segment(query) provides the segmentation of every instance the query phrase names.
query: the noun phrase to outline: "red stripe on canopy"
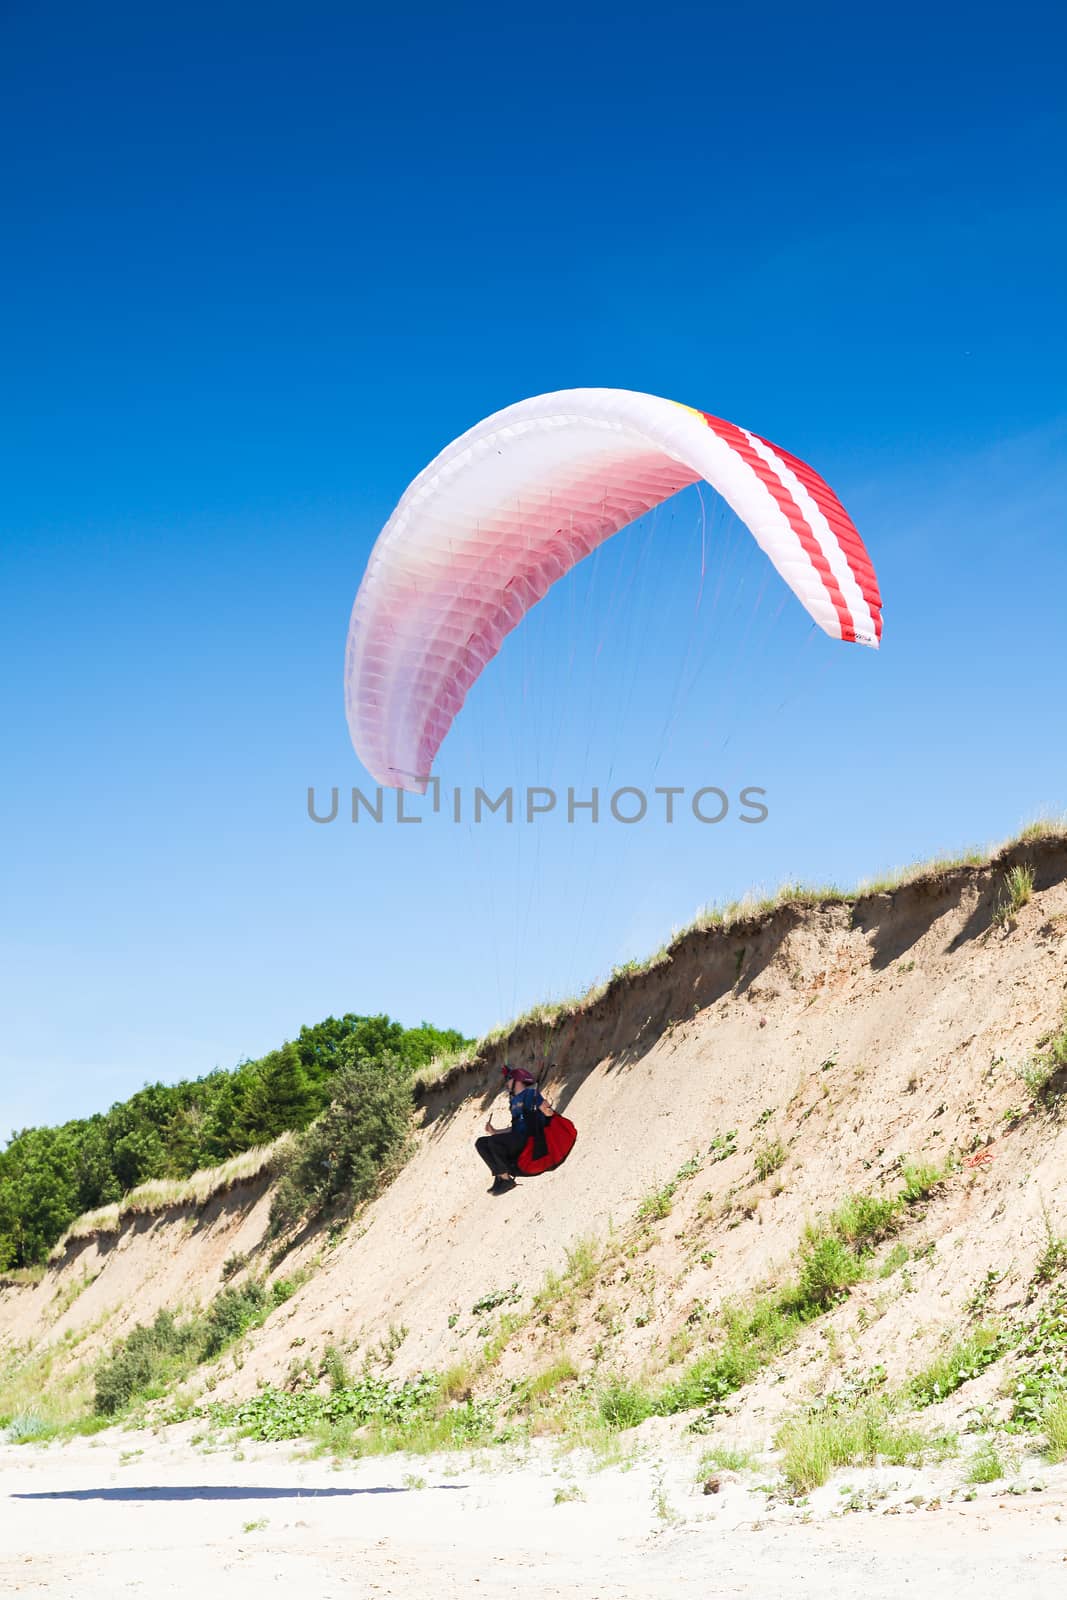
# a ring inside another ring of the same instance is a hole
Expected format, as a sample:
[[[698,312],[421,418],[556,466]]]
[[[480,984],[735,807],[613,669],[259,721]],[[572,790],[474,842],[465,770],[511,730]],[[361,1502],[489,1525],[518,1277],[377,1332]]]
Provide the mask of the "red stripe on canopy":
[[[743,431],[735,425],[702,412],[711,429],[739,455],[767,488],[795,534],[819,575],[837,613],[843,640],[855,642],[855,625],[848,605],[823,551],[800,506],[766,461],[753,448]]]

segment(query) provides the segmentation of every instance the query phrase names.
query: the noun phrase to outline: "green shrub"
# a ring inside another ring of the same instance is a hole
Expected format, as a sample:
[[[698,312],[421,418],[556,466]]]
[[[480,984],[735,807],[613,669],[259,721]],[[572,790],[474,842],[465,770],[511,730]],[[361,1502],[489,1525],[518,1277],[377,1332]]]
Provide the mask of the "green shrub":
[[[343,1205],[350,1209],[375,1193],[386,1170],[399,1159],[408,1141],[412,1101],[411,1083],[399,1058],[387,1054],[380,1058],[359,1057],[341,1066],[334,1077],[332,1103],[298,1139],[271,1202],[271,1230],[276,1234],[333,1205]]]
[[[195,1364],[203,1336],[203,1325],[196,1320],[180,1326],[170,1311],[161,1310],[151,1325],[138,1324],[101,1362],[96,1372],[94,1409],[99,1416],[115,1416],[126,1409],[133,1400],[165,1385],[167,1381],[182,1375]]]
[[[209,1360],[216,1356],[229,1344],[235,1341],[251,1328],[261,1323],[273,1305],[273,1300],[266,1288],[258,1280],[252,1279],[239,1288],[228,1288],[221,1291],[212,1304],[207,1314],[203,1338],[200,1343],[200,1359]]]
[[[252,1328],[261,1325],[273,1309],[293,1292],[294,1284],[284,1279],[269,1288],[260,1281],[252,1278],[238,1288],[228,1287],[220,1292],[207,1310],[179,1322],[170,1310],[161,1310],[151,1324],[139,1324],[100,1361],[95,1376],[94,1410],[98,1416],[116,1417],[137,1400],[157,1397],[169,1385],[184,1378],[200,1363],[215,1358]]]

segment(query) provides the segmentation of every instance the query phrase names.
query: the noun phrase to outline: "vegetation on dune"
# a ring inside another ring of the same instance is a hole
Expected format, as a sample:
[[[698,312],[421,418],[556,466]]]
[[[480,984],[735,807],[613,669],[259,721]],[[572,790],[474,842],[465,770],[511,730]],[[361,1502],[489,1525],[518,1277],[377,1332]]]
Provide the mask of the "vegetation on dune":
[[[94,1362],[73,1363],[71,1359],[80,1344],[100,1329],[100,1322],[75,1330],[69,1329],[54,1343],[9,1349],[0,1365],[0,1433],[13,1443],[94,1431],[120,1419],[136,1426],[146,1403],[171,1394],[201,1366],[219,1359],[290,1297],[309,1274],[305,1272],[269,1283],[252,1276],[237,1286],[227,1286],[205,1307],[184,1314],[163,1308],[150,1323],[138,1323]]]
[[[256,1440],[287,1440],[310,1436],[334,1453],[376,1454],[399,1450],[426,1452],[486,1443],[500,1436],[498,1419],[499,1401],[489,1398],[453,1401],[439,1376],[426,1374],[401,1383],[367,1374],[325,1394],[317,1391],[295,1393],[265,1388],[249,1399],[233,1404],[212,1404],[198,1412],[216,1426],[230,1427]]]
[[[176,1383],[183,1381],[198,1365],[216,1358],[252,1328],[261,1325],[273,1310],[291,1296],[297,1284],[292,1280],[277,1280],[269,1286],[252,1277],[239,1287],[222,1289],[206,1311],[180,1320],[169,1310],[161,1310],[151,1324],[139,1324],[123,1339],[117,1342],[98,1366],[95,1376],[94,1412],[100,1417],[115,1418],[135,1403],[162,1397]]]
[[[526,1299],[515,1285],[487,1290],[470,1305],[478,1351],[450,1371],[394,1380],[384,1374],[407,1330],[398,1329],[362,1355],[362,1370],[352,1372],[347,1355],[331,1344],[320,1357],[295,1361],[286,1389],[266,1386],[239,1402],[177,1401],[170,1419],[192,1416],[260,1440],[305,1439],[333,1456],[469,1448],[549,1433],[609,1457],[621,1448],[621,1435],[650,1417],[690,1413],[690,1430],[706,1432],[725,1402],[797,1343],[807,1326],[843,1303],[855,1283],[876,1273],[894,1236],[944,1180],[947,1172],[902,1160],[895,1194],[848,1194],[827,1216],[809,1222],[799,1239],[792,1273],[698,1321],[706,1344],[684,1365],[625,1380],[606,1373],[595,1351],[592,1364],[576,1364],[565,1346],[598,1291],[615,1273],[631,1271],[635,1247],[670,1211],[670,1198],[696,1171],[694,1158],[627,1229],[600,1242],[581,1238],[538,1293]],[[1003,1275],[991,1270],[968,1304],[970,1326],[928,1366],[890,1391],[882,1367],[852,1378],[781,1421],[776,1437],[780,1470],[790,1493],[807,1493],[841,1466],[918,1464],[959,1452],[956,1437],[922,1425],[911,1413],[942,1400],[1003,1357],[1010,1363],[1001,1389],[1013,1402],[1009,1429],[1039,1437],[1050,1460],[1067,1454],[1067,1289],[1054,1287],[1040,1310],[1009,1328],[988,1315],[989,1294]],[[236,1347],[295,1287],[251,1278],[223,1289],[206,1310],[181,1318],[165,1311],[118,1342],[95,1369],[95,1391],[64,1426],[84,1429],[122,1418],[129,1424],[145,1420],[144,1403],[172,1392],[201,1365]],[[0,1421],[11,1440],[47,1437],[56,1431],[39,1404],[28,1404],[41,1378],[33,1358],[10,1394],[22,1399],[6,1413],[0,1384]],[[534,1372],[505,1381],[492,1374],[517,1333],[535,1323],[560,1342]],[[352,1110],[375,1102],[375,1084],[396,1084],[388,1063],[352,1063]],[[969,1482],[992,1481],[1001,1455],[993,1442],[970,1463]],[[706,1459],[721,1468],[734,1460],[725,1446]]]
[[[1067,1439],[1062,1432],[1067,1406],[1067,1286],[1056,1286],[1033,1324],[1021,1334],[1016,1353],[1016,1367],[1010,1387],[1012,1403],[1011,1423],[1017,1430],[1047,1430],[1055,1449],[1067,1448]]]
[[[282,1174],[272,1197],[271,1228],[274,1235],[286,1231],[305,1218],[339,1206],[348,1209],[370,1197],[401,1158],[409,1142],[412,1101],[412,1075],[402,1058],[387,1051],[375,1057],[347,1049],[333,1081],[331,1103],[309,1128],[294,1139],[284,1159]]]
[[[938,1403],[980,1375],[1004,1356],[1010,1363],[1000,1390],[1011,1398],[1013,1410],[1004,1428],[1008,1435],[1027,1434],[1041,1441],[1045,1457],[1053,1462],[1067,1458],[1067,1288],[1057,1288],[1036,1316],[1010,1324],[978,1322],[894,1392],[876,1393],[886,1378],[882,1368],[836,1393],[831,1393],[781,1422],[776,1436],[784,1476],[795,1492],[806,1492],[823,1483],[835,1468],[852,1465],[918,1464],[956,1452],[956,1436],[926,1432],[900,1413]],[[966,1466],[965,1481],[970,1485],[992,1483],[1006,1475],[1012,1457],[1002,1444],[992,1436],[983,1441]]]
[[[276,1175],[281,1169],[293,1136],[287,1132],[267,1146],[255,1147],[213,1167],[197,1170],[189,1178],[150,1180],[124,1195],[120,1201],[79,1215],[52,1248],[49,1259],[54,1261],[72,1240],[90,1238],[97,1234],[118,1232],[126,1218],[142,1215],[153,1215],[171,1207],[197,1207],[238,1184]],[[35,1267],[24,1271],[44,1273],[45,1267]]]
[[[1002,882],[1001,893],[993,914],[994,925],[1002,926],[1012,921],[1019,910],[1029,903],[1032,897],[1034,885],[1034,871],[1030,865],[1024,863],[1012,866],[1005,874]]]
[[[197,1413],[262,1440],[308,1436],[333,1453],[363,1454],[393,1449],[426,1450],[501,1441],[533,1432],[555,1433],[604,1450],[614,1437],[651,1417],[698,1412],[706,1419],[796,1342],[807,1325],[831,1311],[873,1267],[876,1252],[905,1222],[916,1204],[942,1181],[945,1173],[903,1164],[903,1189],[893,1195],[850,1194],[831,1214],[807,1225],[799,1243],[794,1274],[739,1303],[726,1305],[708,1324],[708,1345],[675,1376],[652,1381],[605,1376],[595,1366],[582,1372],[564,1348],[542,1370],[479,1394],[515,1334],[535,1321],[565,1337],[604,1274],[630,1259],[628,1237],[577,1241],[560,1272],[549,1274],[540,1292],[516,1310],[517,1289],[489,1291],[473,1304],[473,1317],[499,1316],[474,1357],[449,1371],[396,1383],[372,1374],[367,1356],[362,1376],[354,1379],[334,1350],[308,1375],[315,1386],[295,1393],[269,1387],[237,1405],[210,1404]],[[895,1398],[873,1393],[885,1376],[877,1371],[868,1385],[854,1386],[786,1424],[779,1440],[786,1477],[797,1488],[818,1482],[837,1464],[873,1460],[916,1461],[944,1449],[946,1443],[895,1417],[897,1406],[920,1403],[938,1385],[947,1392],[984,1362],[991,1342],[976,1334],[975,1351],[955,1352]],[[691,1173],[688,1163],[676,1180],[646,1199],[632,1231],[642,1233],[669,1213],[670,1197]],[[1042,1416],[1050,1408],[1042,1392]],[[997,1339],[998,1354],[1009,1347]]]
[[[1004,1353],[1010,1342],[1008,1334],[996,1323],[978,1325],[911,1379],[910,1392],[916,1404],[922,1406],[932,1404],[951,1394],[963,1384],[976,1377]]]
[[[302,1132],[330,1104],[339,1070],[357,1060],[381,1063],[406,1082],[444,1051],[454,1051],[467,1043],[459,1033],[428,1025],[408,1030],[385,1016],[362,1017],[351,1014],[302,1029],[297,1039],[255,1061],[175,1085],[151,1084],[104,1113],[54,1127],[30,1128],[14,1135],[0,1155],[0,1271],[40,1264],[75,1219],[88,1212],[116,1205],[126,1194],[149,1181],[178,1182],[291,1131]]]
[[[739,1305],[725,1305],[718,1320],[718,1336],[708,1350],[696,1356],[679,1376],[656,1393],[645,1393],[639,1404],[635,1392],[620,1396],[610,1386],[605,1392],[605,1421],[627,1412],[666,1415],[702,1408],[711,1413],[797,1340],[804,1327],[845,1298],[852,1287],[869,1273],[876,1247],[900,1227],[909,1204],[907,1179],[904,1190],[894,1196],[850,1195],[827,1217],[808,1224],[800,1240],[796,1275],[778,1287],[766,1289]]]
[[[903,1193],[893,1196],[851,1195],[827,1218],[809,1225],[800,1242],[797,1274],[777,1289],[767,1289],[741,1304],[726,1306],[715,1322],[710,1345],[676,1377],[656,1386],[580,1371],[565,1350],[542,1369],[494,1394],[475,1395],[517,1332],[535,1320],[563,1332],[576,1323],[580,1305],[628,1245],[620,1238],[606,1244],[580,1239],[568,1253],[562,1272],[550,1274],[525,1309],[510,1309],[518,1300],[516,1289],[491,1291],[474,1303],[472,1316],[502,1312],[474,1358],[446,1372],[395,1385],[368,1373],[354,1382],[345,1371],[331,1375],[331,1392],[290,1393],[270,1387],[237,1406],[208,1406],[210,1420],[265,1439],[309,1435],[331,1450],[361,1453],[397,1448],[418,1450],[499,1441],[527,1431],[555,1432],[587,1444],[600,1444],[654,1415],[667,1416],[696,1410],[713,1411],[797,1340],[805,1325],[834,1307],[866,1272],[877,1247],[901,1225],[910,1204]],[[672,1183],[645,1199],[635,1222],[639,1231],[666,1216],[679,1183],[694,1175],[688,1163]],[[942,1175],[930,1173],[927,1191]]]

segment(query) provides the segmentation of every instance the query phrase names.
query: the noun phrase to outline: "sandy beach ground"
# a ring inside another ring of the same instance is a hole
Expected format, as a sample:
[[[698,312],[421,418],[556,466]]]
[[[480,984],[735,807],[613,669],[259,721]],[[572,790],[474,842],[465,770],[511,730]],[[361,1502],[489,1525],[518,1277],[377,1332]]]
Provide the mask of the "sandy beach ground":
[[[161,1435],[116,1432],[57,1446],[0,1446],[0,1593],[93,1599],[120,1596],[249,1598],[289,1590],[320,1600],[354,1597],[540,1596],[544,1600],[629,1600],[658,1596],[810,1600],[941,1600],[945,1594],[1049,1600],[1067,1593],[1067,1467],[1023,1471],[1010,1482],[979,1487],[965,1502],[956,1469],[850,1471],[796,1506],[777,1502],[755,1474],[747,1483],[723,1472],[717,1493],[705,1494],[694,1474],[695,1458],[645,1444],[634,1459],[599,1471],[579,1456],[557,1457],[543,1449],[430,1459],[393,1456],[340,1465],[304,1458],[292,1445],[192,1446],[188,1428]]]

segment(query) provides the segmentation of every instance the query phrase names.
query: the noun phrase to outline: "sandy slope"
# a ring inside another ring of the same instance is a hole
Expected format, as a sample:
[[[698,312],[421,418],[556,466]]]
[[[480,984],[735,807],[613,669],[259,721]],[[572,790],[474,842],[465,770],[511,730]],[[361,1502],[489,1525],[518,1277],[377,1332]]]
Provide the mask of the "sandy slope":
[[[623,1372],[661,1365],[666,1344],[700,1305],[710,1308],[787,1266],[806,1219],[852,1190],[894,1185],[893,1165],[903,1152],[938,1161],[951,1148],[989,1147],[980,1165],[963,1167],[932,1206],[918,1213],[908,1241],[937,1245],[902,1281],[861,1290],[834,1320],[856,1337],[855,1359],[911,1368],[960,1317],[962,1306],[990,1267],[1003,1274],[991,1308],[1019,1302],[1043,1235],[1042,1208],[1067,1233],[1067,1122],[1033,1112],[1005,1121],[1005,1111],[1027,1109],[1028,1097],[1012,1068],[1062,1016],[1067,978],[1067,844],[1046,841],[1028,848],[1038,877],[1036,896],[1007,931],[989,927],[1004,868],[966,869],[858,904],[778,911],[744,928],[687,937],[667,963],[617,985],[565,1029],[553,1093],[582,1129],[579,1147],[565,1168],[494,1201],[472,1150],[498,1082],[492,1061],[425,1096],[418,1153],[376,1203],[332,1247],[315,1235],[291,1252],[280,1272],[316,1260],[315,1276],[214,1377],[217,1394],[249,1392],[258,1381],[283,1382],[296,1356],[317,1358],[329,1342],[373,1363],[391,1327],[390,1372],[400,1375],[462,1359],[478,1348],[477,1299],[515,1286],[524,1306],[577,1239],[630,1226],[640,1198],[694,1157],[700,1170],[680,1188],[634,1269],[598,1284],[584,1320],[569,1329],[533,1325],[511,1357],[523,1372],[559,1353],[560,1342],[583,1370],[599,1345],[601,1363]],[[270,1203],[261,1183],[218,1197],[200,1211],[139,1219],[120,1234],[79,1244],[34,1290],[0,1290],[0,1343],[74,1340],[70,1361],[84,1361],[159,1307],[205,1302],[218,1290],[229,1254],[253,1252],[263,1237]],[[789,1156],[771,1184],[754,1181],[753,1153],[767,1137],[781,1137]],[[808,1349],[790,1368],[786,1394],[820,1380]],[[717,1163],[708,1155],[711,1139],[737,1129],[737,1154]],[[518,1060],[538,1042],[528,1031],[507,1046]]]
[[[256,1447],[237,1460],[225,1452],[204,1455],[177,1436],[161,1442],[139,1434],[55,1448],[0,1448],[0,1593],[107,1600],[118,1594],[164,1599],[196,1595],[258,1600],[265,1593],[294,1591],[320,1600],[388,1596],[409,1600],[536,1595],[543,1600],[655,1600],[659,1596],[772,1600],[894,1600],[941,1600],[945,1594],[969,1594],[980,1600],[1007,1592],[1035,1600],[1059,1598],[1067,1582],[1067,1469],[1044,1474],[1045,1489],[1017,1498],[987,1489],[973,1503],[947,1502],[934,1510],[912,1507],[917,1479],[903,1471],[877,1512],[842,1514],[838,1491],[822,1491],[807,1510],[767,1507],[764,1497],[727,1481],[718,1495],[706,1498],[692,1480],[691,1460],[675,1451],[647,1447],[629,1469],[592,1473],[573,1459],[561,1467],[542,1451],[488,1466],[463,1459],[369,1461],[336,1471],[323,1462],[297,1462],[282,1447]],[[579,1487],[586,1499],[555,1504],[556,1492]],[[928,1497],[937,1488],[936,1474],[921,1481]],[[857,1483],[895,1475],[850,1474]]]

